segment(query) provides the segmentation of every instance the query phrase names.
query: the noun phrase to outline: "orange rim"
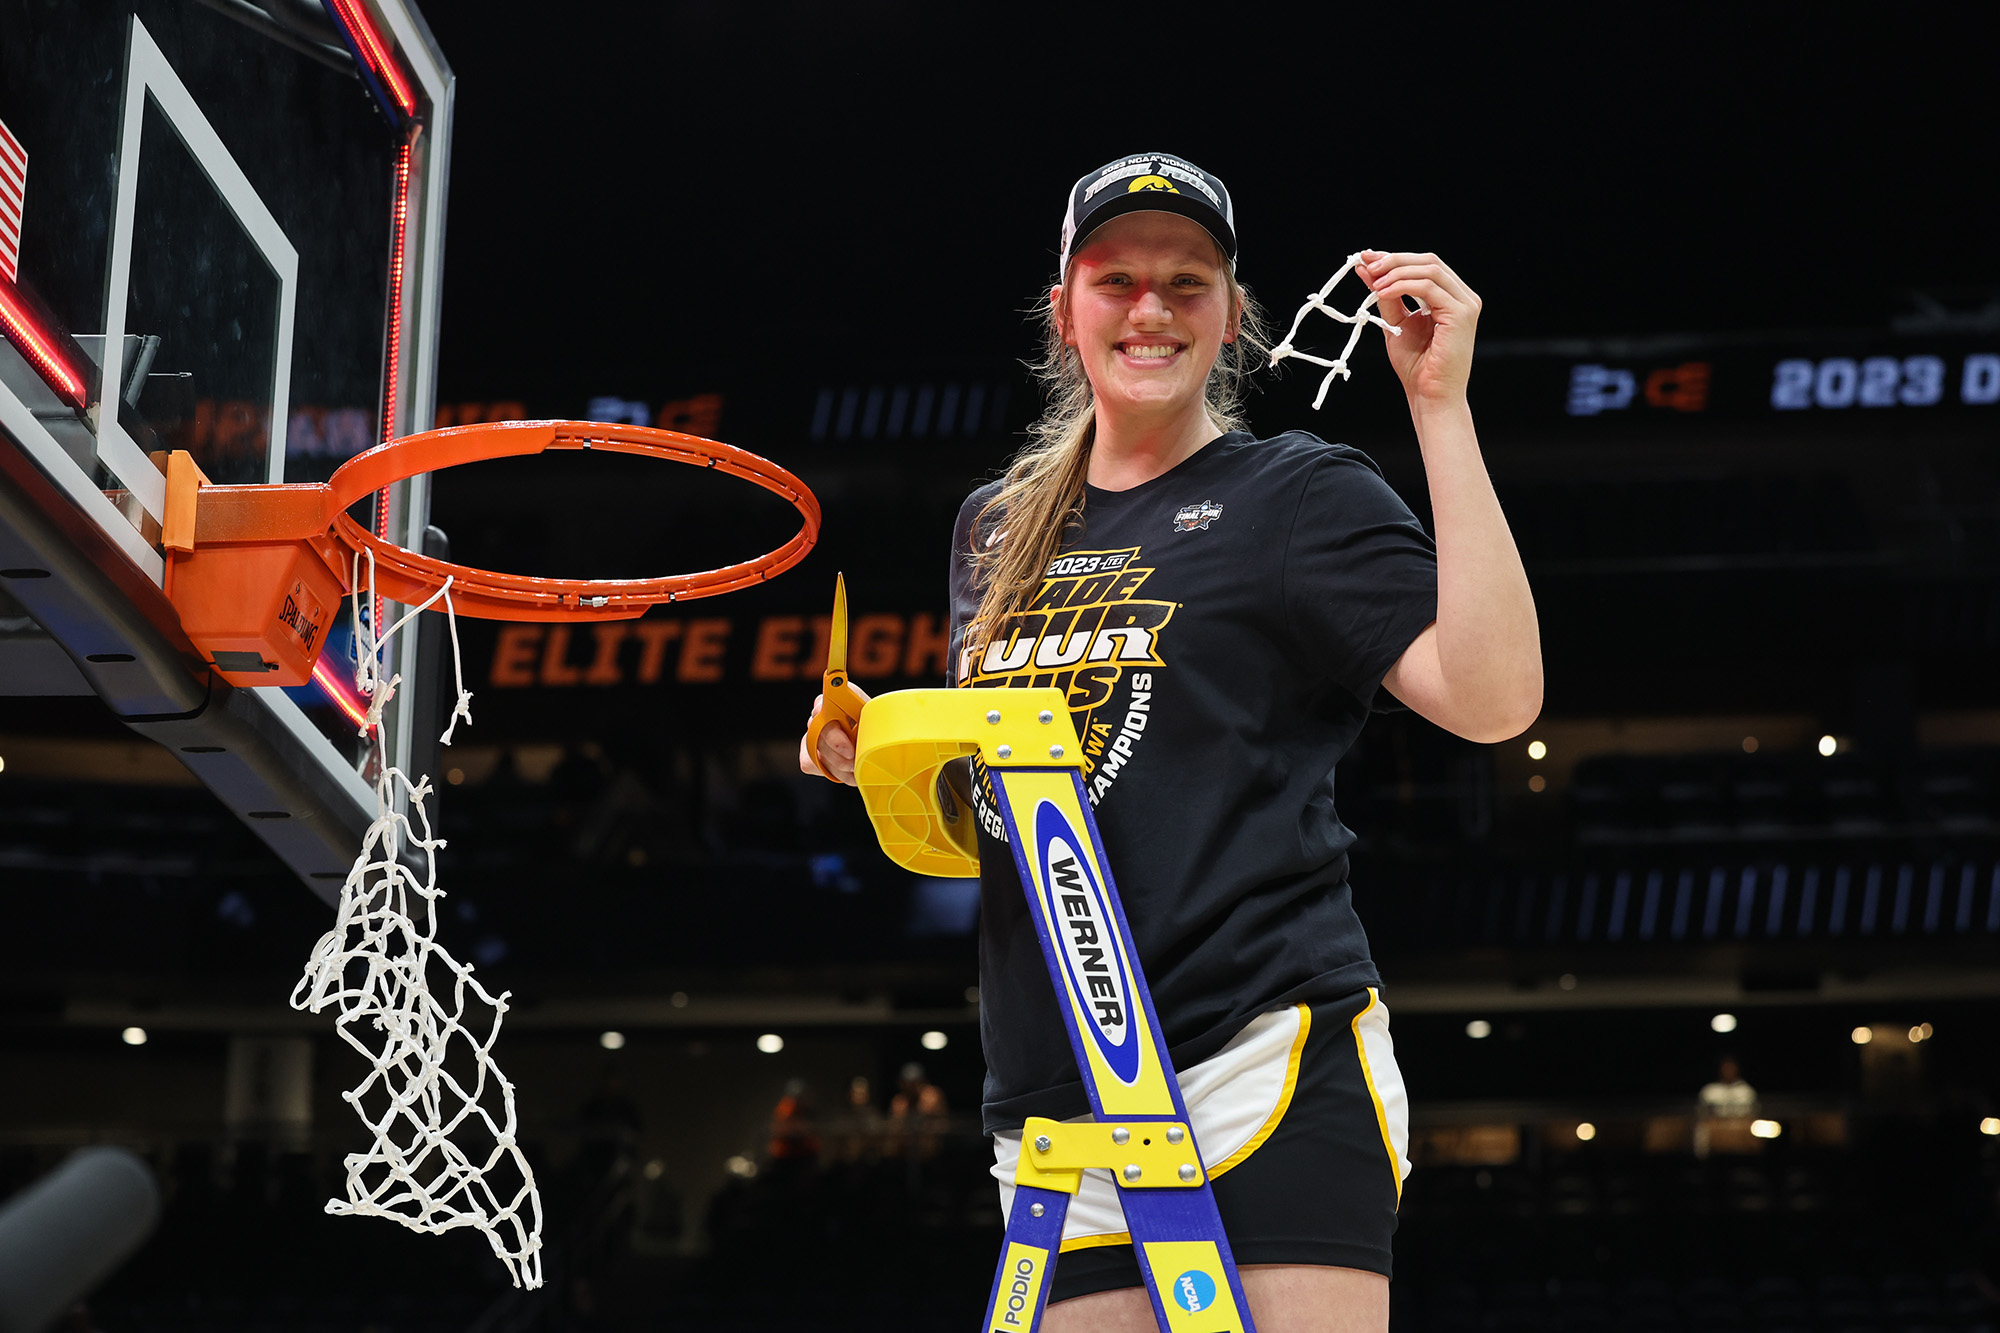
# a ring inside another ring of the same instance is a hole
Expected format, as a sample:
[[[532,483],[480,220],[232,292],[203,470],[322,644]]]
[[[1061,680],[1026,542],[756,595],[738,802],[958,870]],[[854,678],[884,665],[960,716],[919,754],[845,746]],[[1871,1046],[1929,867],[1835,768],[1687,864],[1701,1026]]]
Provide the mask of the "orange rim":
[[[758,455],[720,442],[656,428],[574,421],[516,421],[458,426],[395,439],[350,459],[328,479],[337,513],[331,534],[352,552],[373,554],[376,590],[381,595],[406,604],[422,603],[451,579],[451,599],[456,613],[483,618],[526,620],[582,620],[630,618],[657,604],[717,595],[759,584],[801,561],[816,542],[822,514],[814,494],[790,472]],[[650,579],[614,580],[563,580],[481,570],[414,553],[378,537],[344,512],[356,502],[409,477],[475,461],[536,454],[553,449],[600,449],[708,468],[750,481],[790,502],[803,518],[800,530],[787,543],[760,557],[712,570]]]

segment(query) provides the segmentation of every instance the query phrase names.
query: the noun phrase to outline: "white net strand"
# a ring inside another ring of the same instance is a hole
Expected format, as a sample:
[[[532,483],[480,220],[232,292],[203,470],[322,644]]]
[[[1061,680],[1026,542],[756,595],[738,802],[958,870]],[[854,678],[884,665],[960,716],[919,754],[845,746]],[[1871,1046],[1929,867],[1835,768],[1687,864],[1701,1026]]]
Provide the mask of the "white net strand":
[[[510,993],[492,994],[436,940],[436,853],[446,841],[434,835],[425,802],[431,790],[428,776],[413,784],[401,770],[385,766],[375,784],[378,814],[342,887],[334,928],[318,941],[290,1003],[314,1014],[333,1008],[338,1033],[371,1067],[357,1087],[342,1094],[373,1137],[370,1149],[346,1156],[346,1199],[327,1202],[328,1213],[385,1217],[430,1234],[469,1226],[482,1232],[518,1287],[540,1287],[542,1208],[531,1167],[519,1148],[514,1088],[492,1057]],[[418,614],[442,600],[450,626],[458,701],[441,741],[447,745],[459,720],[471,721],[448,579],[438,593],[378,636],[356,609],[352,620],[358,648],[357,684],[370,703],[362,731],[376,727],[401,678],[381,679],[384,654],[393,637]],[[423,879],[402,859],[406,847],[422,854]],[[478,1006],[491,1014],[482,1038],[472,1028],[484,1022]],[[374,569],[371,553],[367,584],[373,607]],[[432,977],[446,980],[441,995]]]
[[[1351,315],[1327,305],[1326,299],[1337,285],[1358,267],[1363,252],[1348,255],[1343,266],[1300,306],[1285,337],[1271,349],[1270,365],[1274,367],[1284,358],[1300,359],[1328,369],[1312,403],[1313,410],[1320,409],[1334,378],[1351,379],[1349,360],[1366,326],[1372,324],[1395,336],[1401,336],[1401,328],[1368,311],[1377,301],[1377,295],[1371,291]],[[1306,316],[1316,310],[1341,323],[1353,327],[1339,358],[1330,361],[1298,350],[1293,343]]]

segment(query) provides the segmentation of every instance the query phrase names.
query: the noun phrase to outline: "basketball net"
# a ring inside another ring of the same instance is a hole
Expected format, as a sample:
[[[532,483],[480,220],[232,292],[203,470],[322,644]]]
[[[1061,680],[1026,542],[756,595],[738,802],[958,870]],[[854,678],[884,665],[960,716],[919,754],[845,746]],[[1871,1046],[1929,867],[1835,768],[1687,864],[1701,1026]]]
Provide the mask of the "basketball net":
[[[356,1088],[342,1093],[374,1139],[369,1150],[346,1155],[346,1200],[328,1200],[327,1213],[386,1217],[429,1234],[470,1226],[484,1234],[517,1286],[541,1286],[541,1204],[531,1167],[519,1148],[514,1090],[491,1055],[509,999],[490,992],[436,940],[436,851],[446,845],[432,830],[425,802],[431,791],[428,775],[413,784],[401,770],[383,764],[374,785],[378,814],[342,887],[334,928],[319,941],[291,998],[292,1007],[317,1014],[333,1008],[338,1035],[371,1066]],[[355,555],[352,620],[358,659],[357,686],[369,703],[361,735],[382,727],[382,712],[402,682],[399,674],[383,680],[384,655],[398,632],[441,599],[449,621],[458,698],[440,742],[448,746],[459,719],[470,723],[471,694],[465,689],[449,577],[434,595],[377,636],[375,624],[360,614],[360,554]],[[377,608],[373,551],[368,552],[368,604]],[[406,848],[421,855],[422,880],[403,859]]]
[[[1284,339],[1272,348],[1269,364],[1274,368],[1281,359],[1295,358],[1328,368],[1311,406],[1316,410],[1320,409],[1334,378],[1351,379],[1348,359],[1355,349],[1366,325],[1372,324],[1399,338],[1403,330],[1368,310],[1377,302],[1377,295],[1371,291],[1352,314],[1344,313],[1327,304],[1326,299],[1337,285],[1360,264],[1362,251],[1348,256],[1342,268],[1300,306]],[[1316,310],[1353,328],[1339,357],[1331,361],[1297,350],[1293,342],[1306,316]]]

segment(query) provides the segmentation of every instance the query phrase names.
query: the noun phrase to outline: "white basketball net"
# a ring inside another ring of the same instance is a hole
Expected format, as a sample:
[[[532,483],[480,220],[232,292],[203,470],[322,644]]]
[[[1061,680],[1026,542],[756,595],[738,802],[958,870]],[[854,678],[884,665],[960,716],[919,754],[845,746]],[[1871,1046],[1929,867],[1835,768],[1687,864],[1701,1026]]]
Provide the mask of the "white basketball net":
[[[1326,304],[1326,298],[1343,279],[1357,268],[1363,252],[1357,252],[1348,256],[1342,268],[1300,306],[1285,337],[1271,349],[1270,365],[1275,367],[1281,359],[1295,358],[1328,368],[1311,406],[1316,410],[1320,409],[1334,378],[1351,379],[1348,360],[1357,345],[1366,325],[1372,324],[1395,336],[1401,336],[1402,329],[1369,312],[1369,307],[1377,302],[1377,295],[1371,291],[1352,314],[1346,314]],[[1339,358],[1329,360],[1297,350],[1293,342],[1307,314],[1316,310],[1353,328]]]
[[[341,890],[335,926],[319,941],[291,998],[292,1007],[317,1014],[332,1007],[340,1037],[370,1064],[370,1073],[343,1095],[375,1139],[369,1150],[346,1156],[346,1200],[328,1200],[327,1213],[387,1217],[423,1233],[471,1227],[483,1232],[517,1286],[540,1287],[542,1210],[532,1171],[518,1145],[514,1089],[491,1057],[509,994],[491,995],[436,939],[436,852],[446,841],[433,835],[425,801],[431,790],[428,775],[413,784],[401,770],[384,765],[375,785],[378,812]],[[470,693],[465,691],[449,583],[378,637],[373,623],[363,620],[357,555],[353,622],[359,667],[357,685],[369,704],[362,734],[382,725],[382,712],[402,680],[381,678],[385,651],[396,633],[441,599],[449,619],[458,700],[441,741],[448,746],[458,720],[470,721]],[[406,846],[422,855],[422,881],[401,860]],[[378,607],[371,552],[366,586],[370,607]]]

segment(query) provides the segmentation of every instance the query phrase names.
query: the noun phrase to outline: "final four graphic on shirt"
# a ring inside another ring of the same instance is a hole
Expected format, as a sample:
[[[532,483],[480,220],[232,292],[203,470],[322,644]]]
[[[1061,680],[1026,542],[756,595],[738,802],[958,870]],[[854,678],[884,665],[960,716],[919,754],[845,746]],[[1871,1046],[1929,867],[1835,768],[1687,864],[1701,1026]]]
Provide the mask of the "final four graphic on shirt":
[[[1094,806],[1108,789],[1143,738],[1151,708],[1152,669],[1165,666],[1160,643],[1177,607],[1173,602],[1146,599],[1140,595],[1155,569],[1141,563],[1143,547],[1072,551],[1053,561],[1036,596],[1008,633],[960,661],[959,680],[974,687],[1055,687],[1065,690],[1084,751],[1086,787]]]
[[[1208,529],[1210,524],[1221,517],[1223,506],[1213,501],[1205,501],[1183,507],[1175,515],[1174,528],[1177,533]]]

